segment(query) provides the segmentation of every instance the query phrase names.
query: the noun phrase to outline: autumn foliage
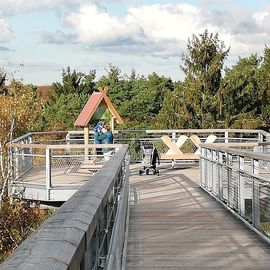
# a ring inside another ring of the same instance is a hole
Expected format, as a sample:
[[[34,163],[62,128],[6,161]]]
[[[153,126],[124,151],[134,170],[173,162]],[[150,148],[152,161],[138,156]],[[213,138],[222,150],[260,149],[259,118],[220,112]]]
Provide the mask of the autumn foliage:
[[[19,245],[25,239],[48,217],[49,212],[38,207],[39,206],[32,207],[29,202],[12,201],[12,204],[8,201],[5,200],[2,204],[1,208],[0,223],[0,262],[4,260],[4,258],[11,254]]]
[[[10,140],[34,129],[34,127],[36,120],[40,115],[43,108],[43,101],[36,98],[35,88],[13,80],[9,85],[0,85],[0,89],[2,89],[0,97],[0,195],[0,262],[13,251],[46,217],[47,212],[37,207],[30,207],[29,203],[17,201],[10,202],[6,196],[7,194],[6,190],[8,186],[9,177],[8,166],[8,147],[7,145]]]

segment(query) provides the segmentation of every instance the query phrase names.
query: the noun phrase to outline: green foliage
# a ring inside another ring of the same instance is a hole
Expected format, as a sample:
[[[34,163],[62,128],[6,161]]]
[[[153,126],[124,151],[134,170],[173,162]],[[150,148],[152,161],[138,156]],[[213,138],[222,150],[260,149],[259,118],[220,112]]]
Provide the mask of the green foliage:
[[[249,120],[251,120],[253,126],[259,127],[261,123],[259,120],[257,125],[255,124],[254,117],[260,113],[259,95],[258,86],[256,78],[260,62],[260,58],[256,55],[251,55],[250,57],[239,59],[238,63],[230,69],[227,70],[218,94],[219,96],[219,112],[220,116],[225,122],[225,127],[230,127],[239,128],[243,127],[247,128],[246,124],[248,125]]]
[[[57,82],[52,84],[52,94],[45,107],[40,117],[36,123],[36,130],[65,130],[74,128],[74,123],[79,114],[86,103],[88,98],[93,92],[95,89],[96,85],[94,81],[96,74],[94,70],[90,71],[87,75],[81,72],[71,71],[70,67],[67,67],[67,70],[63,69],[62,76],[62,83]]]
[[[148,127],[150,122],[154,122],[155,118],[161,109],[165,93],[169,91],[172,85],[170,84],[171,80],[163,77],[160,77],[154,73],[146,78],[141,78],[130,82],[132,89],[132,98],[125,103],[125,104],[121,106],[121,111],[125,117],[129,120],[134,120],[141,123],[145,123]]]
[[[261,117],[265,127],[269,127],[270,125],[270,49],[269,47],[265,47],[264,54],[262,58],[262,63],[259,69],[258,75],[257,77],[258,89],[259,93],[258,102],[261,109]]]
[[[155,127],[163,129],[175,129],[188,128],[192,127],[192,123],[190,123],[190,119],[193,117],[189,110],[186,109],[185,104],[185,99],[183,95],[184,91],[184,85],[181,83],[176,83],[174,91],[166,91],[162,107],[158,115]]]
[[[70,67],[67,67],[67,70],[63,69],[62,74],[62,83],[57,82],[52,84],[52,89],[53,89],[56,96],[57,97],[61,95],[62,94],[66,95],[74,93],[81,94],[86,94],[90,95],[94,90],[95,88],[95,84],[94,80],[96,76],[96,72],[95,70],[91,70],[87,75],[81,72],[77,72],[73,69],[72,73]]]
[[[187,50],[187,54],[182,56],[183,64],[181,68],[184,72],[186,76],[183,94],[185,100],[183,106],[193,115],[191,120],[195,121],[196,127],[207,128],[213,127],[216,122],[216,118],[217,112],[216,107],[217,103],[216,93],[218,92],[221,80],[221,75],[224,62],[229,52],[229,49],[226,50],[223,42],[219,40],[219,35],[210,34],[206,31],[198,36],[193,35],[192,39],[188,41]]]
[[[38,129],[57,130],[63,130],[74,129],[74,123],[79,114],[86,103],[88,96],[85,94],[72,93],[68,94],[61,94],[55,101],[50,104],[46,106],[37,124]]]
[[[98,85],[102,87],[109,86],[108,96],[120,114],[124,119],[125,127],[130,128],[144,128],[154,126],[156,117],[158,114],[162,106],[164,98],[166,92],[173,90],[173,83],[171,79],[160,76],[154,73],[145,78],[144,76],[137,76],[135,71],[133,70],[130,77],[125,76],[121,76],[121,71],[118,67],[110,65],[107,75],[102,77],[98,83]]]
[[[174,82],[170,79],[153,73],[147,77],[137,75],[134,69],[129,76],[123,75],[117,66],[110,64],[107,69],[107,74],[102,77],[95,83],[95,71],[91,71],[89,75],[74,71],[72,73],[69,67],[63,71],[62,83],[53,83],[56,98],[51,100],[44,110],[40,127],[44,129],[62,129],[73,128],[73,123],[88,97],[83,95],[92,93],[95,88],[109,86],[108,96],[124,120],[124,128],[132,129],[155,128],[206,128],[239,127],[251,128],[266,127],[270,125],[270,96],[269,92],[270,86],[270,49],[266,47],[262,58],[255,55],[241,59],[231,68],[226,70],[223,79],[222,75],[224,63],[230,51],[225,48],[224,42],[219,39],[219,35],[206,31],[197,36],[193,35],[188,41],[186,54],[182,56],[182,66],[180,67],[186,76],[183,82]]]

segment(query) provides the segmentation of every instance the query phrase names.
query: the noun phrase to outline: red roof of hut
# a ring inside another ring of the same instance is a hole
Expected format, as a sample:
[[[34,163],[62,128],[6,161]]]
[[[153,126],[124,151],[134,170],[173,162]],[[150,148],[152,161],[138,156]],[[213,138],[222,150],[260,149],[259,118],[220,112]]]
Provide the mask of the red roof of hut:
[[[99,92],[93,92],[80,114],[76,120],[75,123],[76,126],[80,126],[87,127],[89,123],[94,114],[101,103],[101,101],[105,103],[112,116],[116,121],[119,124],[123,124],[123,121],[118,113],[109,99],[106,94],[108,90],[108,87],[104,88],[106,89],[99,88]]]

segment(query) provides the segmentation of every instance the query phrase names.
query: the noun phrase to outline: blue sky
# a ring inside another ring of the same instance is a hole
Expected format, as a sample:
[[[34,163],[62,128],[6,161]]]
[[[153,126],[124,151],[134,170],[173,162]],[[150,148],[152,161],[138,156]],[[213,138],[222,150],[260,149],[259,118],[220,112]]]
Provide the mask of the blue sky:
[[[36,85],[48,85],[61,79],[62,68],[69,66],[73,69],[84,72],[95,69],[97,73],[97,78],[106,73],[105,69],[110,63],[119,67],[123,73],[129,74],[133,68],[140,74],[147,75],[153,72],[170,77],[174,80],[182,80],[182,75],[179,68],[181,55],[186,49],[187,41],[193,34],[197,35],[207,29],[211,32],[218,32],[220,37],[231,50],[226,65],[231,66],[236,62],[239,56],[244,57],[254,53],[262,53],[264,46],[270,44],[270,0],[259,1],[199,0],[174,1],[156,0],[141,1],[135,0],[128,1],[106,0],[97,1],[85,0],[0,0],[0,66],[9,72],[10,77],[22,79],[27,83],[32,83]]]

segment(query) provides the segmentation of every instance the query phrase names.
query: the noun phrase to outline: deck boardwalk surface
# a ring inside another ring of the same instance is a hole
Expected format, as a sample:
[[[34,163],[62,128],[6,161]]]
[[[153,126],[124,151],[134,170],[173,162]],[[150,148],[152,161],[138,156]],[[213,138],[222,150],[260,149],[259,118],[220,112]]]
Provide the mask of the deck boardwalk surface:
[[[162,169],[159,176],[148,175],[138,176],[138,168],[132,168],[130,181],[131,191],[131,205],[126,269],[134,270],[139,269],[188,269],[194,269],[198,270],[215,269],[221,270],[226,269],[235,270],[240,269],[251,270],[270,269],[270,246],[262,240],[198,186],[198,167],[190,167],[188,168]]]

